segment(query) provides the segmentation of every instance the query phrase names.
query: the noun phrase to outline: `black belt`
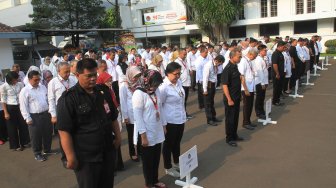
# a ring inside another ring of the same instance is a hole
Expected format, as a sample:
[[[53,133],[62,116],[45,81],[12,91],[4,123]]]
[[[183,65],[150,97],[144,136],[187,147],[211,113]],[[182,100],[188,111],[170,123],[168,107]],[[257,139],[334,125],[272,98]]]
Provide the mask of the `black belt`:
[[[40,113],[29,113],[32,115],[38,115],[47,114],[48,112],[48,110]]]

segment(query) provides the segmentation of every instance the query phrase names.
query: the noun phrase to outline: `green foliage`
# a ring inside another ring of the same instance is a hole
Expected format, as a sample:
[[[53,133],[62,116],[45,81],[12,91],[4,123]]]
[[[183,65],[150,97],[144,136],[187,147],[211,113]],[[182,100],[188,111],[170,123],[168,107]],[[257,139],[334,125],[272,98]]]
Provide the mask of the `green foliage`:
[[[120,15],[115,7],[106,10],[104,15],[102,19],[99,27],[102,28],[120,28],[121,26],[121,20]],[[99,32],[100,36],[106,41],[113,40],[114,36],[114,33],[112,32],[105,31],[103,32]]]
[[[195,13],[195,21],[201,30],[209,37],[212,42],[217,42],[218,38],[219,37],[215,35],[214,31],[219,30],[225,26],[230,24],[231,22],[235,20],[240,11],[243,7],[243,1],[237,0],[184,0],[184,3],[192,8]]]
[[[336,39],[331,39],[333,40],[327,40],[324,45],[327,47],[336,47]]]

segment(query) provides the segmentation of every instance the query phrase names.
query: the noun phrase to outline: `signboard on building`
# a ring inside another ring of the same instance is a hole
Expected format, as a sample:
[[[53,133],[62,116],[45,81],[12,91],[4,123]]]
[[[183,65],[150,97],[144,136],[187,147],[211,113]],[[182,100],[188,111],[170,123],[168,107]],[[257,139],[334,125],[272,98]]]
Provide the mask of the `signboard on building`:
[[[162,12],[145,13],[144,16],[145,24],[148,25],[157,24],[161,24],[173,22],[186,21],[187,19],[186,15],[177,15],[179,14],[175,11],[160,11]]]

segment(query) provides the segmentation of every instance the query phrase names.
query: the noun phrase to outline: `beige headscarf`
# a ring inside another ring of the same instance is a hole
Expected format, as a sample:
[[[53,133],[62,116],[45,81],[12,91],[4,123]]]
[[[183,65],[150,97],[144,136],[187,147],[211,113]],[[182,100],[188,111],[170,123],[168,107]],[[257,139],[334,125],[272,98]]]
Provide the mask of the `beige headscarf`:
[[[135,91],[137,87],[141,86],[141,79],[137,79],[139,80],[137,82],[133,82],[133,78],[137,75],[142,73],[141,72],[140,69],[136,66],[130,66],[126,71],[126,77],[129,88],[133,93]]]
[[[163,59],[161,55],[157,55],[153,57],[152,61],[151,65],[152,64],[158,67],[158,62],[163,61]]]

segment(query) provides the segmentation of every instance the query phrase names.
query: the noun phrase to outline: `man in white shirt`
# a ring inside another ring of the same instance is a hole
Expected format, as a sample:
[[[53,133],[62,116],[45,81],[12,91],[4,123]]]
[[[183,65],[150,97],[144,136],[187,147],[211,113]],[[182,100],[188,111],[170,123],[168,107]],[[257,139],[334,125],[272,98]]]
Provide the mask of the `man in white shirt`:
[[[321,36],[316,36],[317,40],[316,42],[318,53],[317,58],[316,56],[317,61],[316,59],[317,63],[319,63],[320,52],[321,54],[322,52],[322,46],[321,42],[322,38]]]
[[[148,67],[151,63],[152,55],[151,57],[150,49],[152,49],[148,46],[146,46],[145,49],[141,55],[141,58],[142,66],[146,67],[146,66]]]
[[[256,91],[255,110],[256,116],[262,119],[266,119],[266,114],[264,109],[264,105],[265,95],[268,84],[268,66],[265,60],[265,58],[267,54],[267,49],[266,45],[259,45],[258,48],[259,54],[256,58],[252,66],[253,66],[253,70],[255,73],[255,85]]]
[[[18,72],[19,77],[18,81],[23,83],[23,81],[25,77],[25,75],[23,71],[20,71],[20,67],[19,64],[13,64],[12,69],[12,71],[16,72],[17,74]]]
[[[242,50],[242,55],[245,56],[246,56],[250,49],[253,48],[257,50],[256,45],[257,47],[258,41],[257,40],[251,37],[249,41],[249,45],[246,49]]]
[[[75,80],[76,83],[78,81],[75,74],[76,74],[77,62],[79,61],[75,60],[72,60],[70,63],[70,78],[74,80]]]
[[[226,52],[224,56],[225,61],[222,66],[224,71],[225,68],[228,64],[230,60],[230,56],[229,55],[232,50],[237,47],[237,44],[235,43],[231,43],[229,48]]]
[[[185,92],[185,109],[187,118],[190,119],[193,117],[187,113],[186,107],[189,94],[189,89],[191,85],[190,67],[190,66],[187,61],[186,56],[187,56],[187,52],[186,49],[181,48],[180,50],[179,48],[179,55],[177,59],[174,61],[177,63],[181,66],[181,74],[180,79],[182,83],[183,88]]]
[[[196,50],[198,50],[194,47],[193,46],[190,52],[188,52],[187,57],[187,61],[190,66],[191,83],[191,88],[194,92],[196,89],[195,90],[196,83],[196,69],[195,62],[197,58],[196,55]]]
[[[135,62],[135,57],[136,49],[134,48],[133,47],[128,55],[128,62],[129,64],[128,65],[134,64]]]
[[[198,98],[199,108],[201,111],[204,107],[204,101],[202,85],[203,77],[203,69],[204,65],[208,60],[209,62],[208,58],[207,60],[208,52],[207,48],[203,45],[202,44],[199,48],[200,50],[200,54],[198,58],[197,58],[195,62],[196,72],[196,80],[198,92]]]
[[[255,59],[258,54],[258,50],[254,48],[251,48],[248,52],[246,56],[243,56],[243,57],[238,65],[238,69],[241,75],[242,79],[241,81],[242,85],[241,90],[242,90],[243,104],[243,127],[249,130],[254,130],[255,125],[251,124],[251,123],[250,119],[253,107],[254,96],[255,86],[254,82],[255,76],[253,69],[252,61]]]
[[[165,47],[164,45],[161,49],[161,52],[159,54],[162,56],[163,60],[162,64],[163,64],[164,69],[166,69],[167,65],[170,63],[169,59],[169,55],[167,49],[166,45]]]
[[[107,71],[112,77],[112,82],[116,82],[118,80],[117,75],[116,68],[117,64],[119,63],[115,61],[115,52],[112,52],[111,50],[109,58],[106,62],[107,66]]]
[[[29,83],[22,89],[19,96],[20,106],[20,110],[22,115],[28,126],[31,138],[32,146],[33,151],[35,156],[35,160],[42,162],[46,160],[46,157],[41,153],[47,154],[51,154],[51,148],[53,127],[52,127],[50,114],[48,112],[47,90],[45,86],[40,84],[40,75],[38,71],[32,71],[28,73]]]
[[[77,83],[77,81],[73,80],[70,76],[70,65],[65,62],[61,62],[58,66],[58,75],[49,82],[48,87],[48,94],[49,112],[51,115],[51,122],[52,124],[56,124],[57,120],[56,109],[57,102],[59,98],[60,98],[64,91],[67,91]]]
[[[202,84],[204,99],[205,112],[207,120],[207,124],[211,126],[217,126],[217,122],[222,122],[216,118],[216,112],[214,106],[214,100],[216,89],[217,78],[218,66],[224,63],[224,56],[218,55],[213,61],[209,61],[204,65],[203,72],[203,82]]]
[[[80,60],[82,59],[82,52],[81,51],[77,51],[75,56],[75,60],[79,61]]]

